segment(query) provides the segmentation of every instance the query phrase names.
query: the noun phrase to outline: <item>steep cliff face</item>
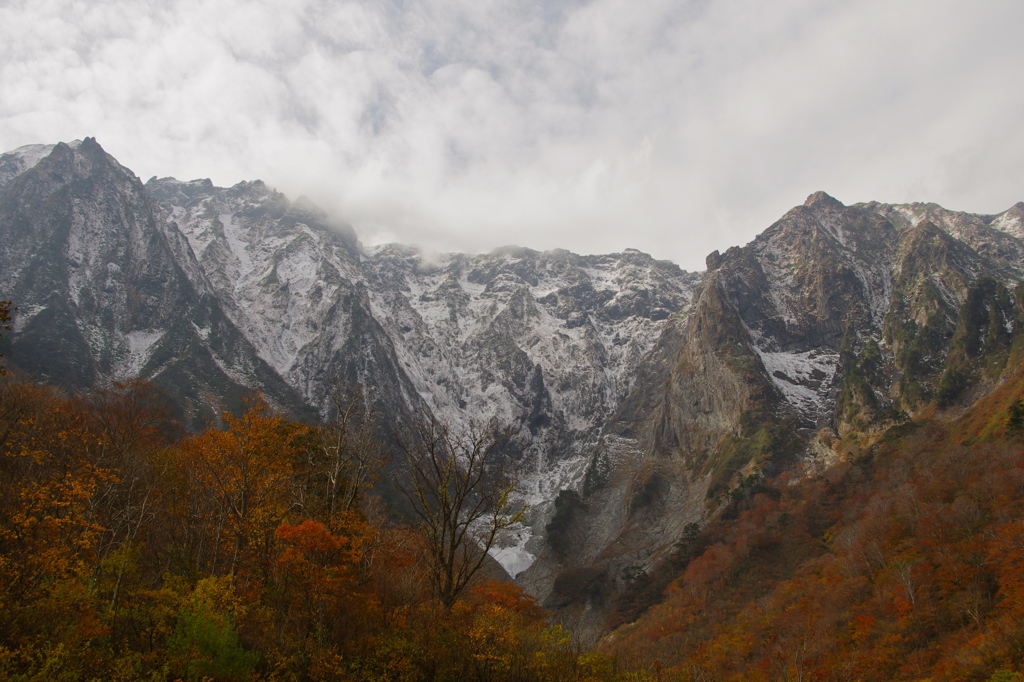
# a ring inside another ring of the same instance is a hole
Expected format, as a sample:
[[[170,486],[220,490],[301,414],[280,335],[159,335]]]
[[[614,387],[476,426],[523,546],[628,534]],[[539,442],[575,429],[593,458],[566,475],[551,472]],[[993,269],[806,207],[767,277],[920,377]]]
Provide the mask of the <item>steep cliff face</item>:
[[[94,139],[6,154],[0,166],[21,168],[0,190],[0,290],[18,306],[10,365],[51,381],[77,387],[142,375],[164,387],[192,419],[212,416],[210,405],[234,404],[249,387],[258,387],[283,408],[302,404],[292,390],[256,356],[251,345],[228,320],[208,291],[192,286],[184,270],[193,264],[177,259],[173,243],[182,237],[160,220],[138,179],[103,151]]]
[[[165,223],[185,236],[198,267],[189,276],[199,286],[207,286],[233,324],[240,329],[262,359],[300,395],[303,401],[327,417],[335,397],[362,386],[370,390],[379,409],[391,418],[406,421],[422,404],[399,361],[390,339],[373,315],[355,234],[350,226],[330,222],[324,213],[304,199],[293,203],[260,181],[240,183],[230,188],[216,188],[207,180],[181,182],[171,178],[151,179],[145,188],[159,206]]]
[[[543,532],[559,491],[577,486],[590,461],[592,446],[605,422],[632,388],[636,376],[671,312],[687,306],[699,277],[635,251],[603,256],[580,256],[564,251],[540,252],[512,247],[481,256],[454,254],[427,259],[416,249],[392,245],[370,251],[365,258],[374,310],[394,342],[402,364],[433,412],[453,424],[485,423],[492,418],[513,426],[516,432],[509,455],[517,460],[522,498],[531,506],[529,526],[505,538],[500,555],[512,576],[529,566],[537,553],[545,551]]]
[[[430,413],[459,428],[496,419],[514,430],[505,454],[520,475],[519,496],[531,506],[529,523],[502,538],[497,557],[508,571],[583,630],[600,630],[604,605],[620,585],[670,552],[687,527],[716,513],[737,487],[778,470],[813,471],[844,455],[836,446],[902,421],[922,410],[955,410],[998,380],[1005,367],[1024,352],[1024,289],[1024,203],[990,217],[953,212],[931,204],[845,206],[822,192],[812,195],[747,245],[708,256],[706,273],[690,273],[636,251],[596,256],[508,247],[484,255],[430,254],[409,246],[361,247],[351,227],[331,220],[306,200],[291,201],[257,180],[222,189],[205,180],[152,179],[145,185],[90,140],[68,144],[34,145],[0,156],[0,295],[20,306],[6,361],[52,382],[80,387],[138,375],[156,380],[196,422],[255,388],[292,414],[327,417],[336,394],[363,389],[392,424]]]
[[[972,287],[984,276],[1011,285],[1021,278],[1022,241],[1011,234],[1018,224],[1018,206],[998,216],[973,216],[931,207],[866,204],[847,207],[818,192],[744,247],[709,256],[706,280],[690,311],[667,328],[643,375],[642,388],[624,402],[611,428],[637,437],[647,450],[691,454],[713,450],[724,434],[741,432],[741,414],[788,420],[803,433],[853,428],[842,397],[852,370],[863,354],[877,352],[887,371],[878,371],[877,399],[901,410],[916,410],[935,395],[935,383],[944,369],[957,320]]]
[[[246,389],[262,390],[274,404],[295,414],[329,416],[334,395],[362,388],[388,424],[401,424],[431,412],[457,427],[497,419],[517,432],[505,453],[520,471],[522,497],[532,505],[532,523],[505,538],[500,557],[513,574],[525,568],[543,543],[542,530],[556,494],[584,473],[596,435],[627,393],[668,317],[687,305],[700,277],[635,251],[603,256],[579,256],[563,251],[543,253],[511,247],[480,256],[456,254],[428,257],[415,248],[393,245],[363,250],[350,226],[335,223],[304,199],[293,202],[256,180],[221,189],[204,180],[152,179],[144,186],[91,140],[70,145],[28,147],[0,157],[6,252],[0,292],[19,304],[13,363],[52,381],[80,387],[138,374],[160,382],[195,421],[211,415],[212,405],[234,406]]]
[[[599,629],[608,598],[629,576],[669,554],[689,523],[704,521],[730,499],[726,493],[754,477],[787,470],[813,471],[844,455],[833,445],[905,420],[919,410],[963,404],[996,381],[1014,348],[1021,295],[1010,292],[1021,277],[1020,205],[996,216],[973,216],[924,205],[892,206],[874,203],[846,206],[823,193],[815,193],[747,245],[709,256],[706,276],[691,305],[672,317],[640,369],[634,387],[605,427],[587,473],[576,482],[577,504],[556,523],[558,542],[521,578],[553,605],[565,606],[567,619],[592,635]],[[591,591],[569,590],[583,577]]]
[[[622,403],[604,433],[630,440],[638,456],[624,461],[614,477],[622,482],[601,492],[623,508],[637,510],[636,491],[659,490],[646,507],[643,526],[657,528],[644,548],[634,551],[629,561],[647,566],[676,543],[687,523],[697,522],[715,509],[715,502],[704,504],[709,491],[712,498],[733,484],[740,473],[790,465],[807,449],[794,435],[802,432],[807,439],[832,424],[840,382],[840,351],[847,337],[880,328],[889,299],[889,269],[896,246],[896,230],[887,220],[861,208],[848,208],[824,194],[817,193],[747,245],[708,256],[708,272],[693,303],[670,320],[639,373],[635,389]],[[649,523],[659,504],[673,519],[670,526]],[[596,554],[592,544],[599,535],[589,534],[580,551],[581,558]],[[631,523],[613,534],[632,537],[645,534]],[[611,567],[617,571],[626,560],[620,556]]]

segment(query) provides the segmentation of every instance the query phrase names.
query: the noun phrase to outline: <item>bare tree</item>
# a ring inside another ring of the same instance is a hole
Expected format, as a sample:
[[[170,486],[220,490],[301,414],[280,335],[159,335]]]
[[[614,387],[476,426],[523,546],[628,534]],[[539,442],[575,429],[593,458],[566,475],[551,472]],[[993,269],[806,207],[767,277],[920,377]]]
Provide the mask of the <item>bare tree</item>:
[[[10,313],[18,310],[16,307],[12,308],[12,301],[0,301],[0,330],[8,331],[12,328],[7,323],[13,320]],[[6,367],[2,364],[0,364],[0,376],[3,376],[7,374]],[[2,358],[3,354],[0,354],[0,358]]]
[[[473,425],[463,430],[455,430],[432,417],[417,424],[411,437],[395,436],[405,454],[407,479],[397,485],[410,501],[427,542],[429,576],[436,596],[446,608],[450,608],[471,583],[502,531],[518,524],[524,519],[525,507],[514,503],[512,499],[515,483],[495,459],[497,447],[508,438],[508,431],[494,427],[482,428]]]
[[[315,513],[327,519],[331,528],[347,512],[354,510],[359,504],[361,495],[373,486],[387,459],[375,427],[376,416],[372,408],[366,408],[367,401],[360,390],[354,390],[348,398],[339,393],[333,399],[335,414],[331,421],[314,431],[303,464],[305,478],[296,492],[299,506],[311,513]]]

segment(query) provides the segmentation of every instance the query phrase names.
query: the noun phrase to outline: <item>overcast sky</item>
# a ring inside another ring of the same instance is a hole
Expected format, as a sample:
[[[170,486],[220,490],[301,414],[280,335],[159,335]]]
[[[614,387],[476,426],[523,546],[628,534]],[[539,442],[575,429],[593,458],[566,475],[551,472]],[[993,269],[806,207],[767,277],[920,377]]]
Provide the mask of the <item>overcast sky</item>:
[[[1024,199],[1024,1],[868,0],[842,2],[822,0],[349,0],[0,0],[0,149],[92,136],[139,176],[209,177],[221,186],[259,177],[294,198],[302,194],[354,225],[365,243],[400,240],[439,250],[485,251],[505,243],[590,253],[636,248],[699,270],[708,251],[746,242],[819,188],[844,201],[934,201],[953,209],[995,214]]]

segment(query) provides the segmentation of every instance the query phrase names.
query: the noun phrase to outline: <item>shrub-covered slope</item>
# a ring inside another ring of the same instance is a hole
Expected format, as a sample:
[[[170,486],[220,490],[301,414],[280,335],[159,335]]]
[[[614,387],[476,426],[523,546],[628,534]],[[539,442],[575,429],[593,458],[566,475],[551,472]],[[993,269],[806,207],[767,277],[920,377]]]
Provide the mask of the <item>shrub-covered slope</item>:
[[[1020,671],[1024,662],[1024,450],[1021,427],[1024,372],[1019,370],[960,417],[948,421],[929,416],[891,428],[871,443],[847,443],[849,458],[820,475],[794,484],[786,474],[770,480],[752,480],[736,489],[725,512],[699,534],[693,533],[650,578],[640,578],[619,604],[618,621],[634,618],[649,602],[660,602],[604,639],[602,649],[617,656],[622,666],[672,672],[672,678],[701,680],[838,679],[986,680],[999,670]]]

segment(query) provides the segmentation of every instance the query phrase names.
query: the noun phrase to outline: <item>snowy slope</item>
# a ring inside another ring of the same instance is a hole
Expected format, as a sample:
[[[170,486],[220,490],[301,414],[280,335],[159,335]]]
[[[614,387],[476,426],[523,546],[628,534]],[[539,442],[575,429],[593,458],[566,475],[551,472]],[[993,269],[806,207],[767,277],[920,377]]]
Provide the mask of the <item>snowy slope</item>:
[[[313,206],[289,200],[257,181],[220,189],[203,180],[187,182],[168,178],[151,180],[145,187],[161,208],[169,233],[185,235],[188,253],[182,257],[199,265],[190,275],[198,288],[207,287],[260,356],[325,415],[331,394],[343,384],[357,381],[375,390],[388,414],[427,410],[457,428],[496,420],[513,426],[521,493],[534,507],[535,525],[543,525],[547,507],[559,492],[581,476],[588,455],[583,450],[631,388],[638,367],[653,346],[666,319],[687,306],[700,277],[636,251],[600,256],[579,256],[562,250],[545,253],[511,248],[484,255],[446,254],[429,258],[413,247],[387,245],[361,252],[350,227],[333,224]],[[523,569],[530,561],[521,548],[534,532],[527,528],[504,539],[516,546],[499,554],[511,572]]]
[[[492,419],[518,425],[523,456],[518,465],[522,500],[531,506],[532,527],[506,536],[507,546],[496,555],[513,576],[530,565],[533,555],[524,548],[548,518],[550,504],[562,489],[578,487],[592,454],[588,447],[633,385],[639,364],[653,347],[668,316],[687,307],[700,278],[635,251],[599,256],[579,256],[563,251],[541,253],[525,249],[505,250],[485,255],[446,254],[429,258],[409,247],[390,245],[369,251],[363,264],[368,272],[374,313],[393,339],[403,366],[432,411],[451,424],[485,423]]]
[[[505,537],[500,559],[514,573],[530,565],[554,499],[563,488],[579,489],[594,452],[614,434],[634,432],[637,456],[693,456],[694,443],[717,443],[751,404],[728,394],[753,396],[806,430],[831,428],[847,363],[868,341],[878,342],[884,362],[893,363],[898,347],[883,332],[909,314],[919,327],[937,319],[949,329],[970,285],[984,274],[1012,284],[1024,276],[1024,203],[991,217],[954,212],[932,204],[845,206],[822,192],[814,194],[747,245],[709,256],[709,274],[687,272],[634,250],[596,256],[508,247],[486,254],[426,254],[417,248],[392,244],[364,250],[351,227],[334,221],[306,200],[291,201],[258,180],[220,189],[207,180],[151,179],[145,186],[90,139],[69,144],[31,145],[0,155],[1,294],[20,305],[14,341],[25,366],[44,378],[78,386],[142,375],[164,383],[193,415],[205,404],[259,388],[286,410],[311,408],[328,417],[333,395],[361,384],[394,422],[428,412],[459,428],[496,419],[517,433],[508,453],[520,476],[520,496],[534,507],[529,526]],[[638,422],[615,430],[609,424],[621,412]],[[878,388],[880,399],[899,387],[897,382]]]

